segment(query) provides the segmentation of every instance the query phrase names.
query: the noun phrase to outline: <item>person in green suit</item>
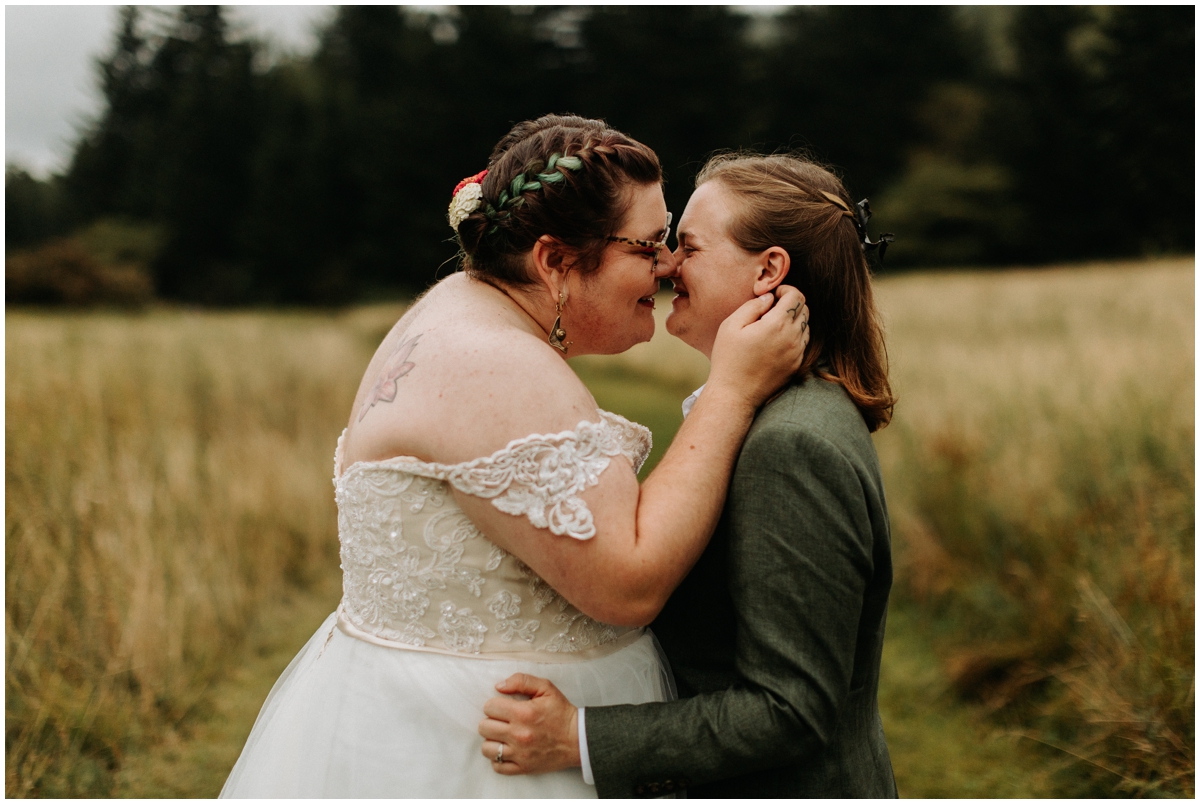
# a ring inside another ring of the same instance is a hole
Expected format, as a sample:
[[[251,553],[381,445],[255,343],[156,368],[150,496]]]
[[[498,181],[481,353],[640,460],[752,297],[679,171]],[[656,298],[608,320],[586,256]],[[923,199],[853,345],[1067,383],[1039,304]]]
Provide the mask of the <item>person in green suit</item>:
[[[496,686],[502,695],[488,702],[480,729],[496,773],[538,773],[580,766],[601,797],[650,797],[683,792],[692,797],[895,797],[897,792],[876,699],[892,568],[888,517],[880,469],[870,434],[889,422],[894,404],[865,251],[890,242],[890,234],[873,243],[867,233],[868,205],[853,203],[839,180],[817,164],[792,156],[717,156],[705,166],[680,224],[673,276],[676,293],[667,331],[709,355],[719,325],[738,305],[785,282],[802,290],[811,311],[811,341],[796,379],[760,410],[742,446],[719,524],[707,549],[651,624],[677,680],[679,698],[671,702],[577,709],[546,680],[520,673]],[[495,761],[496,743],[504,743],[503,761]]]

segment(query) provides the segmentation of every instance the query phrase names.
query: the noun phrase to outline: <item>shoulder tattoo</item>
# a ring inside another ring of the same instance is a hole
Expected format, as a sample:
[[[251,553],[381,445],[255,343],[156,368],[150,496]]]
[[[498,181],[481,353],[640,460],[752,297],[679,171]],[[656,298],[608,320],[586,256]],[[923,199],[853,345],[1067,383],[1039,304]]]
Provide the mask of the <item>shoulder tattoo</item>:
[[[416,364],[408,360],[422,334],[418,334],[410,339],[404,340],[395,348],[387,360],[377,380],[370,390],[360,410],[358,421],[362,421],[366,414],[379,402],[391,403],[395,399],[398,389],[398,381],[414,368]]]

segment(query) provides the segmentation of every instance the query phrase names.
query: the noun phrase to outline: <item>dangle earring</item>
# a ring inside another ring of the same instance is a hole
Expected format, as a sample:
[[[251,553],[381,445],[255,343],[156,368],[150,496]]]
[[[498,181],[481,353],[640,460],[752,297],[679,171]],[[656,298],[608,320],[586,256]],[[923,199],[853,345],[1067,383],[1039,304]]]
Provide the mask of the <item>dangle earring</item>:
[[[566,333],[561,324],[561,314],[564,308],[567,298],[567,293],[565,287],[560,290],[560,294],[556,307],[557,316],[551,328],[548,338],[549,344],[566,355],[569,345],[562,340],[566,337]]]

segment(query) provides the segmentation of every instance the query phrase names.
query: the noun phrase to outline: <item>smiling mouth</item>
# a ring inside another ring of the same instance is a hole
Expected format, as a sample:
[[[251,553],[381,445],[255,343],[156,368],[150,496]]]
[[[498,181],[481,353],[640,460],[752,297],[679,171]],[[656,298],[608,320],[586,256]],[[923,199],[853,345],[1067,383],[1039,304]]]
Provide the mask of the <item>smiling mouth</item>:
[[[653,309],[655,305],[655,298],[654,294],[638,299],[638,304],[648,306]]]

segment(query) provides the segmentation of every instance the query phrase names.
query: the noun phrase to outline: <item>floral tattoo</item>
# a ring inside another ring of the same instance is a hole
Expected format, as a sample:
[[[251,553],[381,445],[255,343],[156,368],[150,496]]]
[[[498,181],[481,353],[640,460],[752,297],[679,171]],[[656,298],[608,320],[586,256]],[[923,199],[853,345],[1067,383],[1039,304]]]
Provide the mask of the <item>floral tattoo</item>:
[[[398,390],[398,380],[415,368],[415,363],[409,362],[408,358],[419,341],[421,333],[412,338],[401,342],[389,357],[379,378],[369,391],[367,399],[363,403],[358,419],[360,423],[369,410],[379,402],[393,402]]]

